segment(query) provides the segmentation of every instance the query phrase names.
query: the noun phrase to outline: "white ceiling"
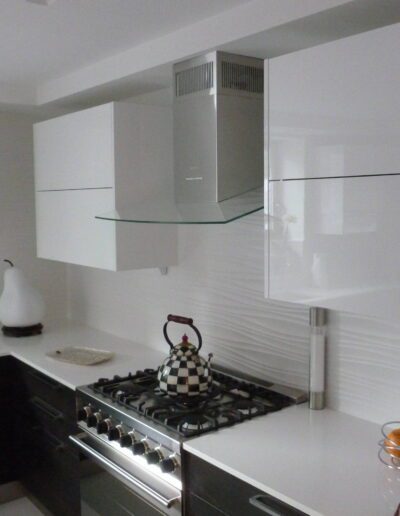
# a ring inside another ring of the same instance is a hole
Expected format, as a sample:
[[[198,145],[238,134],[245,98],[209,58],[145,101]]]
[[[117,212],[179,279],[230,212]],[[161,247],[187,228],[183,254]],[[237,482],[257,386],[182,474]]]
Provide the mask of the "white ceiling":
[[[262,58],[272,57],[392,23],[400,22],[400,0],[28,0],[0,0],[0,109],[63,108],[72,109],[123,98],[170,86],[172,79],[172,63],[215,49],[219,49]]]
[[[26,0],[0,0],[0,82],[19,87],[36,84],[62,75],[145,42],[165,35],[178,29],[248,2],[250,0],[55,0],[47,6],[30,3]]]

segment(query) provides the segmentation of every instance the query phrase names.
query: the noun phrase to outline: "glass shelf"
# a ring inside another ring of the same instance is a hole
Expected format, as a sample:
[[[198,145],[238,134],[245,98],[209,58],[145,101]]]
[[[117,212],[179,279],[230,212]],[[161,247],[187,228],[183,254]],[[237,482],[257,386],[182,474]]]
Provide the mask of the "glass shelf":
[[[260,210],[264,207],[263,187],[256,189],[218,203],[176,203],[172,200],[166,200],[138,203],[132,206],[96,216],[97,219],[108,220],[120,222],[143,223],[172,224],[224,224],[233,221]]]

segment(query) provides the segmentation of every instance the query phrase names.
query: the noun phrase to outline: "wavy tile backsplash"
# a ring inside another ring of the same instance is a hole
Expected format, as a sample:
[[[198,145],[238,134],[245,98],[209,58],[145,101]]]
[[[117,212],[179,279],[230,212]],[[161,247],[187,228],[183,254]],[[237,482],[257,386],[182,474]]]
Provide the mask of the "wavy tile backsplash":
[[[264,299],[263,214],[259,212],[236,222],[220,226],[182,226],[179,230],[179,266],[170,268],[168,276],[161,276],[158,270],[152,270],[112,273],[73,266],[69,267],[70,305],[72,317],[83,321],[92,326],[168,351],[162,335],[162,326],[168,313],[176,313],[193,317],[204,337],[204,353],[213,352],[215,361],[256,375],[294,385],[306,387],[308,374],[307,330],[307,311],[302,308],[268,302]],[[175,341],[180,338],[185,328],[170,324]]]
[[[162,335],[162,326],[168,313],[193,316],[204,337],[204,353],[213,352],[215,361],[257,376],[305,388],[308,382],[308,310],[301,306],[267,301],[264,297],[264,284],[263,213],[259,212],[236,222],[223,226],[182,226],[179,230],[179,266],[170,268],[168,276],[161,276],[158,270],[150,270],[114,273],[74,266],[68,266],[69,304],[72,318],[108,332],[168,351]],[[400,325],[332,312],[329,319],[328,380],[328,406],[377,422],[399,417],[400,367]],[[176,327],[172,337],[177,341],[182,333],[183,327]]]
[[[329,312],[328,378],[328,403],[330,407],[379,423],[386,421],[400,418],[400,324],[337,312]]]

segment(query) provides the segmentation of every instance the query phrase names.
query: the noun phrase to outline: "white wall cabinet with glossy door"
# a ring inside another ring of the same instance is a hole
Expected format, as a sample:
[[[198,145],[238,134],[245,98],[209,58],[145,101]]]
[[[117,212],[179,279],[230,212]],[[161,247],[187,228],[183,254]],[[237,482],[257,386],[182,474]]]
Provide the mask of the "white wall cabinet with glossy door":
[[[100,220],[96,216],[141,202],[168,194],[172,187],[172,114],[170,108],[117,102],[95,107],[36,124],[34,130],[37,248],[38,257],[112,270],[123,270],[174,265],[177,260],[177,231],[175,227],[152,224],[138,224]]]
[[[400,24],[396,24],[269,60],[270,179],[284,179],[347,176],[374,174],[400,173],[400,106],[399,83],[400,61]]]
[[[399,320],[400,314],[400,99],[398,92],[400,84],[400,25],[397,24],[274,59],[269,61],[269,101],[266,105],[266,118],[269,122],[269,136],[266,140],[268,163],[266,170],[267,186],[265,204],[269,208],[266,223],[266,294],[269,298]]]

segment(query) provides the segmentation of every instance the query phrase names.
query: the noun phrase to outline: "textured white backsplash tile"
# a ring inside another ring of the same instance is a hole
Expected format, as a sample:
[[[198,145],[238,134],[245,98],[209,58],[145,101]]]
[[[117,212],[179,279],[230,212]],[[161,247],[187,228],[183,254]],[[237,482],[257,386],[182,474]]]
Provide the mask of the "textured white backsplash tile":
[[[259,376],[306,388],[308,383],[308,310],[304,307],[264,300],[263,213],[259,212],[241,220],[224,226],[182,226],[179,231],[179,265],[170,269],[168,276],[163,276],[156,270],[115,273],[74,266],[69,266],[70,311],[73,318],[83,321],[91,326],[168,351],[162,335],[162,326],[168,313],[176,313],[193,317],[204,337],[203,353],[213,352],[216,361]],[[333,408],[380,423],[385,420],[399,418],[400,370],[400,325],[330,311],[328,339],[328,405]],[[173,340],[178,340],[185,328],[170,324]]]
[[[328,377],[327,382],[329,407],[380,423],[389,420],[400,419],[400,324],[337,312],[330,312],[329,317]]]
[[[161,276],[158,270],[151,270],[114,273],[73,266],[69,267],[70,303],[72,317],[95,327],[168,351],[168,347],[163,338],[162,327],[169,312],[193,317],[204,338],[203,353],[213,352],[215,361],[259,376],[294,385],[306,387],[308,380],[307,310],[301,307],[265,301],[264,286],[263,213],[259,212],[241,220],[223,226],[182,226],[179,230],[179,266],[170,268],[168,276]],[[178,341],[186,328],[179,325],[169,324],[174,341]]]

